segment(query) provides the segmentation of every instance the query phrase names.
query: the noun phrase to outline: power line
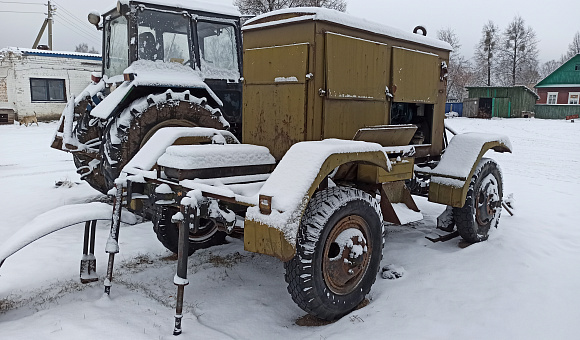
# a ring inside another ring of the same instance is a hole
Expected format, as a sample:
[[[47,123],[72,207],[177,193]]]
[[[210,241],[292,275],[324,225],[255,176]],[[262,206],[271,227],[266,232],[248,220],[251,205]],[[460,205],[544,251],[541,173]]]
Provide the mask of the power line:
[[[82,21],[76,16],[66,9],[61,5],[55,1],[51,1],[58,6],[57,9],[60,9],[62,14],[65,16],[60,16],[63,20],[68,21],[68,23],[74,26],[81,31],[86,35],[92,37],[93,40],[100,42],[101,38],[100,35],[95,32],[85,25],[88,23]],[[72,20],[76,21],[78,24],[71,21]],[[57,15],[58,17],[58,12]]]
[[[68,22],[70,24],[74,26],[85,34],[94,38],[100,40],[100,35],[93,31],[91,31],[88,29],[82,26],[80,26],[74,22],[73,23],[70,19],[65,16],[60,15],[56,15],[56,17]]]
[[[83,36],[83,38],[88,39],[93,41],[93,43],[97,43],[99,47],[100,45],[102,43],[95,38],[87,35],[81,31],[79,31],[76,27],[65,20],[66,21],[61,21],[62,24],[73,30],[73,31],[81,36]]]
[[[65,14],[65,16],[59,15],[57,12],[56,16],[66,20],[68,17],[69,23],[70,23],[74,25],[78,28],[85,32],[87,34],[95,37],[99,37],[100,39],[100,35],[93,30],[91,30],[87,27],[82,25],[80,25],[69,20],[72,18],[74,19],[74,17],[72,17],[64,12],[61,12],[61,14]]]
[[[14,1],[0,1],[0,3],[15,4],[33,5],[43,5],[45,4],[39,3],[22,2]]]
[[[25,11],[16,11],[4,10],[0,10],[0,12],[9,13],[17,13],[34,14],[44,14],[43,12],[39,12]]]

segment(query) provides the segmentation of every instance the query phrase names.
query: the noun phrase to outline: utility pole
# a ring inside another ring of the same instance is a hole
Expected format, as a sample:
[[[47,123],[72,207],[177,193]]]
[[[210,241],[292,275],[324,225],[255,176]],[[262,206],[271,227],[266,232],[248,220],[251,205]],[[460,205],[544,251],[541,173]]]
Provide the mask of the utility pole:
[[[32,48],[35,49],[38,47],[41,38],[44,33],[44,31],[48,24],[48,44],[49,50],[53,50],[52,37],[53,14],[56,10],[56,7],[53,7],[50,0],[48,0],[48,2],[47,6],[48,10],[47,15],[34,43]]]
[[[52,18],[53,13],[53,9],[51,6],[51,2],[52,1],[48,0],[48,11],[47,15],[48,25],[48,45],[50,50],[53,50],[52,38],[53,38],[52,34],[53,16]]]

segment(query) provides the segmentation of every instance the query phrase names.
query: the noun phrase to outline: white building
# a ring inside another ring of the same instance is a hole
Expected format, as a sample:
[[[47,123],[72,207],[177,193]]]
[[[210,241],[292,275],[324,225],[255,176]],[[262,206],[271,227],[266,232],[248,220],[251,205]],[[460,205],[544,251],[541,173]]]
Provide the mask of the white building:
[[[0,50],[0,123],[10,123],[12,119],[16,120],[18,117],[29,116],[36,114],[38,118],[49,119],[57,119],[60,115],[69,96],[78,94],[91,82],[91,72],[101,72],[101,56],[93,54],[72,52],[65,52],[19,48],[6,48]]]

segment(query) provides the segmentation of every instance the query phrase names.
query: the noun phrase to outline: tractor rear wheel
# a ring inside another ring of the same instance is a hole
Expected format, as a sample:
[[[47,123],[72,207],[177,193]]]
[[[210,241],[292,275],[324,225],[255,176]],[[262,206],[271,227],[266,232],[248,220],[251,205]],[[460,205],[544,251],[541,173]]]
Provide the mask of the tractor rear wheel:
[[[479,163],[472,177],[464,206],[460,208],[453,208],[453,215],[457,230],[462,238],[468,242],[473,243],[480,242],[488,239],[490,229],[493,227],[497,228],[502,208],[502,199],[503,195],[502,186],[502,177],[499,167],[496,162],[491,159],[483,158]]]
[[[109,124],[103,136],[103,149],[101,159],[101,170],[108,188],[112,188],[115,180],[119,175],[123,168],[155,132],[164,127],[192,127],[196,126],[223,129],[228,127],[219,110],[214,109],[197,98],[193,101],[178,99],[184,97],[189,98],[190,94],[164,92],[166,93],[155,95],[151,95],[146,98],[137,99],[116,118]],[[156,97],[156,101],[150,100],[151,97]],[[163,101],[158,101],[159,97],[163,97]],[[145,110],[141,111],[144,106]]]
[[[288,290],[297,305],[310,314],[325,320],[333,320],[341,317],[356,308],[365,298],[376,278],[382,257],[383,239],[382,216],[378,202],[368,194],[358,189],[339,187],[332,187],[317,192],[310,201],[301,221],[298,233],[296,255],[285,264],[286,272],[285,278],[288,284]]]

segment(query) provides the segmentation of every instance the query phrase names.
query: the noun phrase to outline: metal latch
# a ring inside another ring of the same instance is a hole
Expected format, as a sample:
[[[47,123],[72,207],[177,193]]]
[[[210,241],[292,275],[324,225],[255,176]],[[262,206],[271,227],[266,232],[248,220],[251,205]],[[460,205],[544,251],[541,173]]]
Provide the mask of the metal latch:
[[[388,86],[386,86],[385,93],[388,98],[393,98],[393,94],[391,94]]]
[[[326,95],[326,91],[324,89],[320,88],[318,92],[321,97]]]

